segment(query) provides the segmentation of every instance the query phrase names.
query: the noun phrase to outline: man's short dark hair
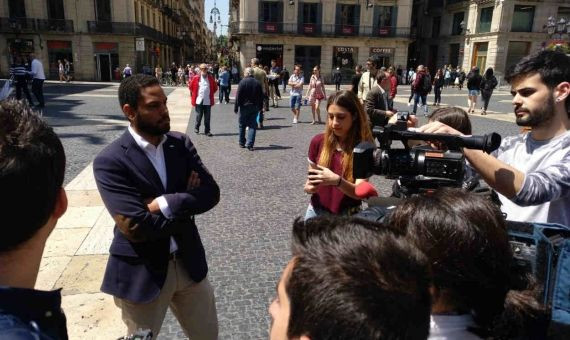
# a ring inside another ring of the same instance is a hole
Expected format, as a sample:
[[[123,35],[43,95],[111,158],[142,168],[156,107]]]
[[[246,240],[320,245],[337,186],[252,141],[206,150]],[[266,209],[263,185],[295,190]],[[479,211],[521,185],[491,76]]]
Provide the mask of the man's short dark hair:
[[[118,94],[121,107],[128,103],[133,109],[136,109],[138,105],[138,100],[141,95],[141,89],[149,86],[160,85],[160,84],[157,78],[153,76],[142,74],[137,74],[126,78],[122,81],[120,85]]]
[[[45,224],[54,210],[58,195],[63,183],[65,168],[65,156],[63,147],[60,140],[53,130],[34,112],[24,102],[13,100],[0,101],[0,192],[0,215],[3,219],[0,224],[3,228],[0,240],[0,252],[10,251],[29,239]]]
[[[505,76],[505,80],[510,83],[521,77],[527,77],[536,74],[540,74],[543,83],[553,90],[560,83],[570,81],[570,57],[562,52],[549,50],[544,50],[527,56],[523,58],[515,65],[508,70]],[[570,116],[570,99],[566,98],[565,101],[567,111]]]
[[[430,297],[428,289],[430,278],[425,256],[413,245],[391,230],[376,223],[354,218],[336,217],[317,217],[304,222],[298,219],[294,222],[292,248],[294,263],[290,277],[285,283],[285,289],[290,301],[291,308],[287,335],[291,338],[306,335],[314,339],[426,339],[429,331],[430,309]]]

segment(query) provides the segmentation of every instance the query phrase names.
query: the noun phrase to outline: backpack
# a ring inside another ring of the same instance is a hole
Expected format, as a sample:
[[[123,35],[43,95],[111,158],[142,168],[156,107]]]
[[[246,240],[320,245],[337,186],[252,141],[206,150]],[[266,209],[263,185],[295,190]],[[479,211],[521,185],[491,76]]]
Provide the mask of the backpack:
[[[489,79],[485,78],[483,78],[483,83],[482,90],[488,91],[492,91],[497,85],[498,83],[495,77],[494,76]]]
[[[422,92],[428,93],[431,92],[432,88],[431,77],[427,74],[425,74],[422,79],[422,81],[421,88]]]
[[[570,330],[570,228],[559,224],[550,224],[507,221],[508,234],[516,266],[531,274],[543,288],[541,294],[542,302],[550,313],[550,321],[548,327],[548,338],[557,339],[567,338]]]

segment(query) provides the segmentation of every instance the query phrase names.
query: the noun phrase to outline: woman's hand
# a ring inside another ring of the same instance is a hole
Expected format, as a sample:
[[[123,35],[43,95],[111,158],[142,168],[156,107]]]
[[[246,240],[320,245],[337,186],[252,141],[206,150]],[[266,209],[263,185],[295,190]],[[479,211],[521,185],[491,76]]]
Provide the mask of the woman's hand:
[[[318,164],[316,169],[309,169],[308,174],[308,184],[317,186],[320,185],[337,185],[341,177],[329,169]]]
[[[307,180],[306,184],[305,182],[304,191],[308,194],[313,194],[317,192],[318,190],[318,185],[316,185],[310,184],[309,180]]]

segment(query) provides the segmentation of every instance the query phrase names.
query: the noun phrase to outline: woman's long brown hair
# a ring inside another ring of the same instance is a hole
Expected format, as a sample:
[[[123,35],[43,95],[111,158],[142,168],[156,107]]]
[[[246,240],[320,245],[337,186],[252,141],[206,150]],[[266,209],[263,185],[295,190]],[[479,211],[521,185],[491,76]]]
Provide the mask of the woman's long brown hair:
[[[318,164],[325,167],[329,168],[331,163],[332,157],[338,144],[342,149],[343,154],[342,163],[343,171],[342,176],[347,180],[354,183],[353,172],[353,148],[360,142],[366,141],[373,142],[373,138],[366,114],[362,105],[356,95],[351,91],[345,90],[341,90],[329,96],[326,107],[328,108],[332,105],[337,105],[347,110],[351,114],[352,126],[343,145],[339,142],[327,120],[326,128],[324,134],[324,142],[319,159]]]

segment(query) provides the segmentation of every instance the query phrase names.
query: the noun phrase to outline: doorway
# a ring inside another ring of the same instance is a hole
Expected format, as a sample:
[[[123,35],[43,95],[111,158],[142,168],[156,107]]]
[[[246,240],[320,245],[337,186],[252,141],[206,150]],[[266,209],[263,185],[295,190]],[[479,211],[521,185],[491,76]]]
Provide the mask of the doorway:
[[[304,72],[304,79],[305,83],[309,83],[312,72],[311,73],[312,68],[316,66],[321,64],[321,46],[295,46],[295,64],[300,64],[302,67],[302,72]],[[320,71],[323,72],[323,70]]]
[[[111,81],[112,77],[111,60],[111,54],[95,54],[96,73],[97,71],[96,78],[97,81]]]
[[[480,70],[484,70],[486,66],[487,53],[488,49],[488,42],[482,42],[480,43],[475,43],[474,46],[474,50],[472,62],[471,66],[477,66]]]

